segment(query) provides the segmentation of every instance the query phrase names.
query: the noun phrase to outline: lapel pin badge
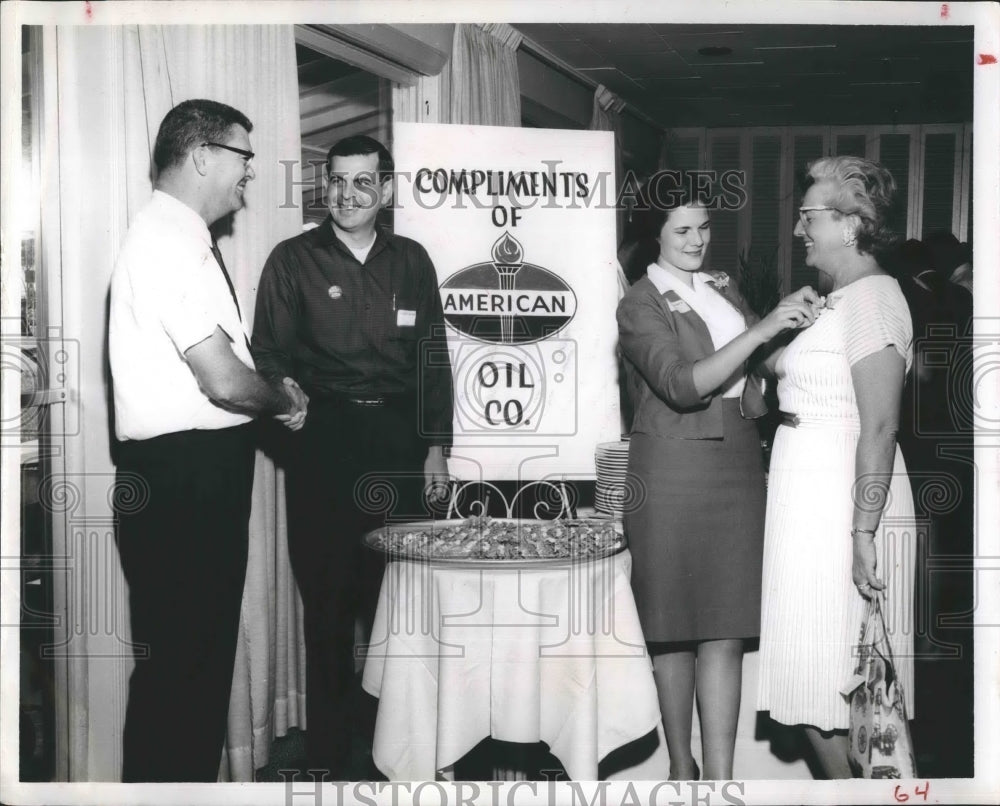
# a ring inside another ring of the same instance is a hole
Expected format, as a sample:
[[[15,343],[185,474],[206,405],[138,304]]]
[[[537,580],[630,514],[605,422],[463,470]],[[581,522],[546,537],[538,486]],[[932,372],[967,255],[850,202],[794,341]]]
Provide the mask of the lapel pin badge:
[[[328,290],[328,296],[333,300],[339,299],[343,296],[343,292],[340,286],[336,285],[332,285]]]

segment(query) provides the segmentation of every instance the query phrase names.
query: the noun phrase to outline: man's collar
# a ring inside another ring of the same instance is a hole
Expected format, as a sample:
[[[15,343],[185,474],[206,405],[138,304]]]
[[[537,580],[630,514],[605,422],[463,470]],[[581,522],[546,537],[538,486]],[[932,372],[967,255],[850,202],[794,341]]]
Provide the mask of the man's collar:
[[[167,216],[178,226],[186,231],[196,235],[201,240],[208,244],[212,244],[212,237],[205,221],[198,212],[170,193],[160,189],[154,189],[150,200]]]
[[[331,216],[328,214],[321,224],[314,230],[316,237],[320,244],[326,245],[333,244],[341,244],[340,240],[336,236],[333,226]]]
[[[347,255],[349,248],[337,235],[333,225],[332,217],[328,215],[315,231],[318,244],[326,246],[333,245]],[[387,233],[380,226],[375,225],[375,238],[372,244],[370,254],[376,252],[388,243]]]

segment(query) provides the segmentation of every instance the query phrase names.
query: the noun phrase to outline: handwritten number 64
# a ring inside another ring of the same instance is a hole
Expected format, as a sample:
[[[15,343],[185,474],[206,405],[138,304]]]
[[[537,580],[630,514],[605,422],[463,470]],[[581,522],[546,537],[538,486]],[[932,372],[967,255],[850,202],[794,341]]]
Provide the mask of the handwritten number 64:
[[[910,794],[904,791],[900,785],[896,785],[893,794],[896,801],[902,803],[908,801],[910,798]],[[927,800],[929,793],[929,783],[926,781],[922,787],[918,786],[914,788],[913,795],[922,797],[925,802]]]

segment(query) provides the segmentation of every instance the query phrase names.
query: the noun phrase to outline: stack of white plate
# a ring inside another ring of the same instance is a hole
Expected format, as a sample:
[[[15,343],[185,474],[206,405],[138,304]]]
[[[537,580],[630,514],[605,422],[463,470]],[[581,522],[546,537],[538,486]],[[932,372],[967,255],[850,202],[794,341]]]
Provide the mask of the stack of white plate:
[[[624,504],[630,498],[626,486],[626,478],[628,463],[628,452],[629,444],[627,440],[616,442],[599,443],[595,450],[596,470],[595,505],[596,511],[620,517],[623,512]]]

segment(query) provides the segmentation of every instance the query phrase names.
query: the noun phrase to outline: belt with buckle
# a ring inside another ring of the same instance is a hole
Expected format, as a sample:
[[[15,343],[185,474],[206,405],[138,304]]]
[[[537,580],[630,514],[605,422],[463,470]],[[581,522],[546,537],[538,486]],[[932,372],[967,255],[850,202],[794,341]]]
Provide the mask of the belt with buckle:
[[[386,398],[382,397],[370,397],[360,398],[348,397],[344,399],[349,403],[353,405],[375,407],[383,406],[388,402]]]
[[[312,393],[307,388],[306,392],[310,395],[311,403],[320,406],[341,406],[346,405],[372,408],[390,406],[416,400],[416,396],[404,393],[366,393],[362,392],[354,393],[323,391],[318,390]]]
[[[779,410],[780,424],[793,428],[798,427],[801,421],[798,415],[786,412],[780,411]]]
[[[416,402],[417,398],[415,394],[405,393],[384,393],[382,394],[368,394],[344,395],[342,399],[352,405],[367,407],[376,407],[402,405],[408,405]]]

